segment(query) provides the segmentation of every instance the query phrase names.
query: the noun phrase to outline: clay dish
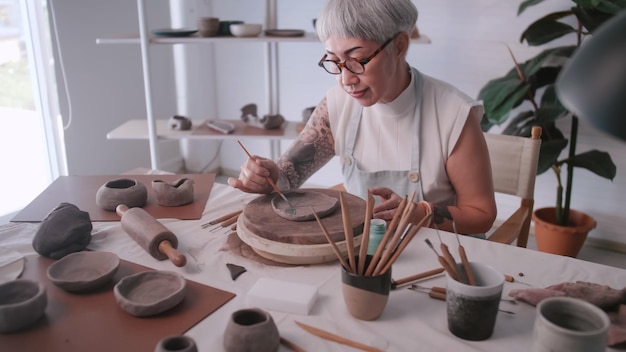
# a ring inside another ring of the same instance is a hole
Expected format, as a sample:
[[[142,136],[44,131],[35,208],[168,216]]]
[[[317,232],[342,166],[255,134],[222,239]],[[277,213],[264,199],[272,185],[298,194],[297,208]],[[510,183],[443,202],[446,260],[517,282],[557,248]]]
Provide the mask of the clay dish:
[[[47,271],[47,276],[54,284],[68,292],[80,292],[92,290],[100,287],[109,282],[118,269],[120,264],[119,257],[113,253],[96,251],[82,251],[69,254],[50,265]]]
[[[284,194],[294,207],[295,213],[286,210],[292,208],[278,195],[271,200],[272,208],[276,214],[285,219],[292,221],[309,221],[315,219],[311,208],[313,208],[319,217],[322,218],[332,213],[338,207],[339,203],[338,199],[320,192],[305,190],[299,190]]]
[[[27,279],[17,279],[0,284],[0,333],[7,333],[17,331],[27,327],[35,323],[45,312],[47,304],[47,296],[45,288],[43,284]]]
[[[185,295],[186,281],[181,275],[174,272],[166,271],[145,271],[125,277],[116,284],[114,288],[114,295],[120,307],[130,314],[139,317],[155,315],[170,309],[177,305],[183,300]]]

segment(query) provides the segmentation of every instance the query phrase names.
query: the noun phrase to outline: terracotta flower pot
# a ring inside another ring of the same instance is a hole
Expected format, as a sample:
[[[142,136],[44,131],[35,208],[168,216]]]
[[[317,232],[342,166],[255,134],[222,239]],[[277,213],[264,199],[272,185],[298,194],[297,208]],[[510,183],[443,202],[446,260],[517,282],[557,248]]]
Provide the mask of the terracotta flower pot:
[[[584,213],[570,209],[570,226],[560,226],[555,224],[556,216],[554,207],[547,207],[534,210],[532,218],[535,223],[535,234],[538,250],[544,252],[573,257],[577,256],[585,241],[589,232],[596,227],[596,221],[590,216]]]

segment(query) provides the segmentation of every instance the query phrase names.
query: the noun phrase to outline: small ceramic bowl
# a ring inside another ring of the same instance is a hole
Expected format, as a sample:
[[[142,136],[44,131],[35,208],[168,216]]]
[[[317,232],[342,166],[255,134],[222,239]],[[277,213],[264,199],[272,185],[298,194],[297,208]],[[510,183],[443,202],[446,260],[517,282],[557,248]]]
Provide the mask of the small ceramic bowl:
[[[116,284],[114,288],[114,295],[120,307],[130,314],[139,317],[155,315],[170,309],[177,305],[184,299],[186,286],[186,281],[181,275],[174,272],[166,271],[145,271],[125,277]]]
[[[18,331],[32,325],[40,318],[44,315],[47,304],[47,294],[43,284],[27,279],[17,279],[0,284],[0,333],[6,333]]]
[[[230,24],[230,31],[233,36],[240,37],[255,37],[262,33],[262,24],[249,24],[245,23],[243,24]]]
[[[66,256],[50,265],[47,271],[47,277],[57,286],[69,292],[79,292],[92,290],[100,287],[109,282],[118,269],[120,264],[119,257],[113,253],[96,251],[84,251],[72,253]]]

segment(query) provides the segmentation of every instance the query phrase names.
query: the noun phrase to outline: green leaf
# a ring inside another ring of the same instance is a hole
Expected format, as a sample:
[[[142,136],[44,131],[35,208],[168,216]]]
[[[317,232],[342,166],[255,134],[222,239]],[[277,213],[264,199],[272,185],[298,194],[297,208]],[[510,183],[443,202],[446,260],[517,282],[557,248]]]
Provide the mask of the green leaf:
[[[558,158],[561,153],[563,149],[565,149],[568,143],[568,139],[557,139],[553,140],[542,141],[540,149],[540,155],[539,157],[537,174],[541,174],[549,169],[557,162]]]
[[[555,57],[569,58],[572,54],[576,48],[575,46],[561,46],[563,47],[558,47],[547,49],[538,54],[534,57],[528,60],[522,64],[520,66],[525,76],[528,77],[535,75],[539,70],[546,66],[553,61]]]
[[[603,11],[589,10],[582,8],[573,8],[574,13],[584,28],[586,28],[589,33],[592,33],[600,26],[605,22],[614,16]]]
[[[512,109],[520,104],[530,87],[524,84],[516,77],[509,78],[505,77],[504,78],[496,79],[489,82],[483,87],[479,93],[478,99],[484,101],[485,113],[489,121],[494,124],[500,124],[507,119],[509,114]]]
[[[593,150],[576,155],[573,159],[565,160],[574,166],[584,168],[596,174],[597,175],[607,179],[613,180],[616,174],[616,166],[608,153],[596,150]]]
[[[526,41],[530,46],[537,46],[545,44],[570,33],[576,33],[576,29],[569,25],[564,23],[549,19],[541,19],[531,24],[522,34],[520,38],[520,42]]]
[[[534,119],[535,113],[531,110],[527,111],[521,112],[518,115],[511,119],[506,128],[501,132],[504,134],[509,135],[529,137],[530,135],[530,129],[527,127],[533,125],[535,121]]]
[[[545,0],[524,0],[520,5],[518,9],[517,16],[521,15],[528,7],[533,6],[540,3],[544,1]]]

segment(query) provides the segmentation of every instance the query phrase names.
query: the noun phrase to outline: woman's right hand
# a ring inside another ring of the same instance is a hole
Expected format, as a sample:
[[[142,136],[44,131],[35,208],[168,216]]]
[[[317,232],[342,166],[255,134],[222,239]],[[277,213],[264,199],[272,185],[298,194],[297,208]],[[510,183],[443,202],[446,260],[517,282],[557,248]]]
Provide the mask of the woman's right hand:
[[[279,170],[275,162],[271,160],[257,156],[253,156],[253,158],[247,158],[242,165],[240,173],[238,178],[229,177],[227,181],[231,187],[239,189],[244,192],[251,193],[258,193],[265,194],[270,193],[274,190],[267,181],[267,177],[269,177],[276,182],[279,174]]]

